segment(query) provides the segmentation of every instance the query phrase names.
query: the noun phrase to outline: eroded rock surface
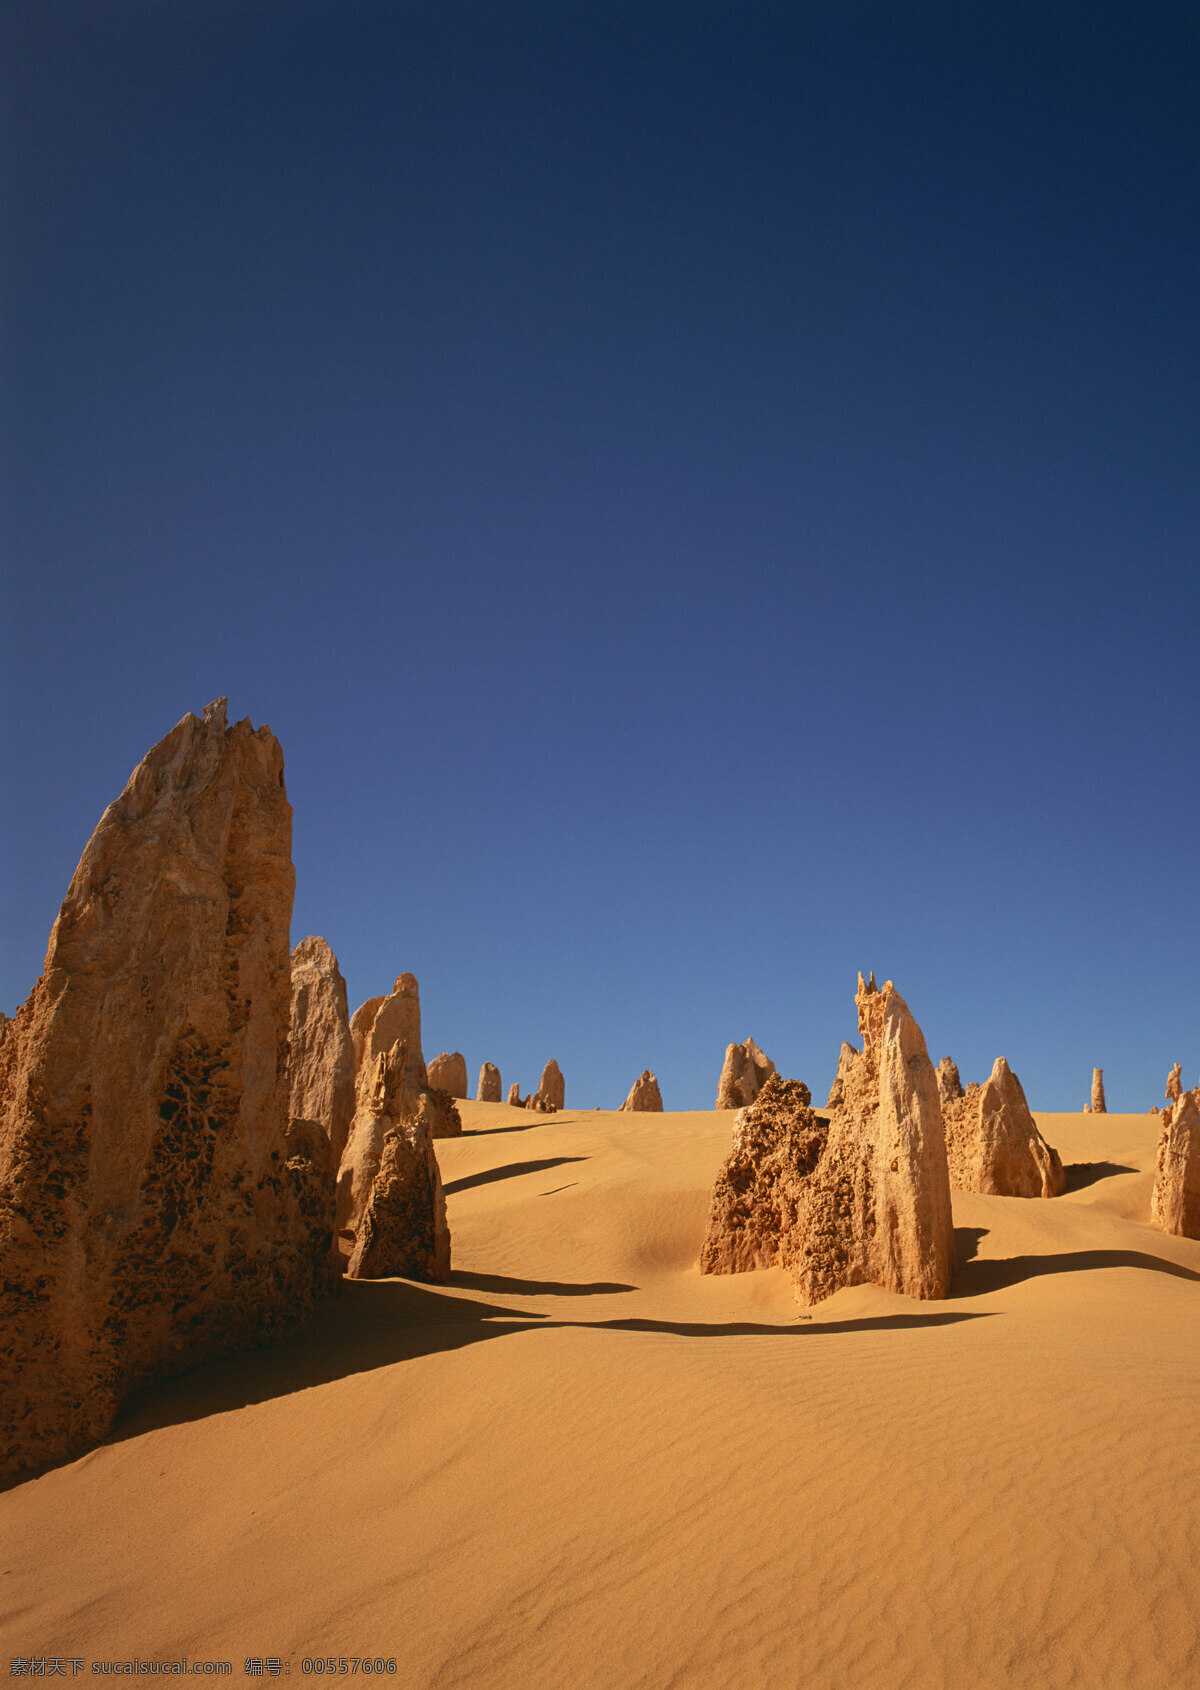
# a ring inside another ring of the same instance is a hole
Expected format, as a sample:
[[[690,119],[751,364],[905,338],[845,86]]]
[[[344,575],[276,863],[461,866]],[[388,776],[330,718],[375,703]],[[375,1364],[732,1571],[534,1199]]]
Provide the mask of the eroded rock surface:
[[[381,1139],[377,1170],[358,1227],[354,1246],[346,1271],[349,1278],[403,1277],[429,1281],[447,1281],[450,1275],[450,1240],[442,1182],[431,1139],[431,1106],[429,1096],[424,1094],[411,1121],[389,1117]],[[388,1102],[385,1074],[382,1092]]]
[[[280,747],[268,728],[226,724],[224,699],[197,718],[189,713],[140,763],[88,842],[50,936],[44,971],[0,1045],[0,1321],[5,1355],[0,1400],[0,1475],[76,1454],[109,1432],[121,1399],[140,1385],[215,1355],[289,1335],[310,1315],[314,1298],[330,1289],[332,1191],[323,1129],[289,1118],[291,823]]]
[[[735,1125],[733,1149],[716,1182],[700,1268],[705,1272],[730,1272],[777,1262],[793,1271],[799,1301],[816,1303],[846,1284],[872,1283],[922,1298],[945,1297],[955,1262],[948,1172],[935,1073],[917,1023],[890,981],[882,990],[860,978],[856,1001],[864,1047],[845,1068],[842,1103],[828,1115],[816,1115],[804,1085],[769,1075],[755,1102],[742,1109]]]
[[[460,1052],[438,1054],[428,1065],[428,1082],[431,1088],[445,1090],[452,1098],[466,1099],[468,1095],[467,1067],[465,1059]]]
[[[1034,1122],[1018,1079],[1002,1056],[995,1062],[991,1076],[982,1088],[972,1084],[960,1107],[952,1104],[943,1110],[952,1188],[992,1195],[1048,1198],[1060,1195],[1066,1190],[1065,1172],[1057,1151],[1047,1143]]]
[[[513,1082],[510,1086],[506,1102],[512,1106],[522,1108],[526,1106],[526,1100],[521,1098],[519,1083]]]
[[[477,1101],[500,1102],[502,1098],[502,1086],[500,1070],[493,1064],[485,1061],[480,1070],[477,1091]]]
[[[342,1154],[355,1110],[355,1060],[349,1022],[346,986],[333,951],[322,937],[308,936],[293,948],[291,962],[290,1076],[290,1116],[321,1123],[330,1142],[335,1170]]]
[[[663,1108],[660,1090],[656,1077],[651,1070],[645,1070],[634,1083],[626,1099],[620,1107],[620,1111],[645,1112],[662,1112]]]
[[[1151,1200],[1151,1221],[1167,1233],[1200,1240],[1200,1089],[1199,1085],[1195,1090],[1183,1093],[1162,1111],[1155,1180]]]
[[[1091,1113],[1107,1113],[1103,1081],[1103,1069],[1094,1067],[1091,1094]]]
[[[768,1077],[776,1072],[775,1065],[757,1046],[751,1037],[743,1043],[728,1045],[720,1077],[715,1107],[719,1109],[742,1108],[753,1102]]]
[[[976,1082],[969,1082],[958,1098],[940,1098],[951,1188],[959,1190],[976,1190],[980,1147],[979,1116],[983,1087]]]
[[[1181,1064],[1177,1063],[1172,1066],[1168,1079],[1165,1095],[1168,1100],[1173,1102],[1180,1100],[1182,1093],[1182,1073]]]
[[[449,1091],[439,1087],[430,1086],[421,1092],[416,1113],[424,1115],[430,1135],[434,1140],[460,1136],[463,1131],[463,1123],[455,1098]]]

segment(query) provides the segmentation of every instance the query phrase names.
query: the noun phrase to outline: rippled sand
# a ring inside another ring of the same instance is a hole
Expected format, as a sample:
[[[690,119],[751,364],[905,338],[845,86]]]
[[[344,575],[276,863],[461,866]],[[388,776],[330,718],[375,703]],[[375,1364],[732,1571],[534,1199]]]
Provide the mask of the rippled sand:
[[[467,1136],[440,1146],[457,1269],[447,1290],[393,1281],[349,1285],[290,1346],[209,1365],[137,1398],[106,1447],[0,1496],[2,1654],[219,1658],[280,1655],[298,1680],[307,1655],[396,1656],[396,1686],[597,1690],[861,1690],[940,1685],[954,1690],[1179,1687],[1200,1682],[1200,1246],[1148,1226],[1156,1117],[1038,1114],[1039,1125],[1072,1169],[1069,1194],[1052,1202],[954,1195],[961,1266],[950,1301],[928,1305],[863,1287],[802,1312],[780,1270],[713,1280],[695,1271],[713,1175],[728,1147],[732,1113],[526,1115],[505,1105],[463,1105]]]

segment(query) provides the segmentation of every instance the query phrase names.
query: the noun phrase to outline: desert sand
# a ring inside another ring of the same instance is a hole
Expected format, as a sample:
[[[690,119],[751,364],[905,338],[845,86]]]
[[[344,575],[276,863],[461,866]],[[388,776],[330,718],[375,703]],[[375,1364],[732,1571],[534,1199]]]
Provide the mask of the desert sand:
[[[953,1193],[960,1267],[947,1302],[923,1303],[863,1285],[802,1311],[783,1270],[703,1278],[696,1267],[715,1173],[728,1151],[734,1113],[538,1113],[463,1101],[464,1137],[437,1142],[454,1247],[450,1285],[349,1281],[287,1345],[212,1362],[134,1397],[101,1448],[0,1494],[0,1631],[6,1656],[226,1659],[280,1655],[299,1681],[305,1656],[396,1656],[395,1684],[419,1690],[578,1690],[902,1687],[1181,1687],[1200,1675],[1200,1245],[1147,1224],[1159,1123],[1155,1115],[1034,1115],[1068,1168],[1068,1193],[1048,1201]]]

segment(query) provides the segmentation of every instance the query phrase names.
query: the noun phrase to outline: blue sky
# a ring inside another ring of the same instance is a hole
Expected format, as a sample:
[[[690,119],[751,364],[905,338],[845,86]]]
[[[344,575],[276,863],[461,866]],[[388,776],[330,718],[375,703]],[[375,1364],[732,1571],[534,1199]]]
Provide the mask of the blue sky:
[[[1111,1108],[1148,1109],[1174,1060],[1199,1076],[1195,651],[1199,609],[1197,100],[1200,18],[1193,5],[824,3],[405,4],[402,0],[15,0],[3,13],[6,226],[2,1006],[11,1011],[38,975],[50,926],[88,834],[149,745],[216,695],[281,738],[295,817],[295,939],[319,931],[338,952],[354,1005],[410,968],[421,981],[426,1055],[454,1047],[530,1087],[551,1054],[565,1070],[568,1104],[615,1106],[644,1066],[656,1069],[668,1109],[710,1106],[726,1042],[749,1035],[822,1096],[853,1023],[856,970],[894,978],[940,1056],[980,1079],[1004,1053],[1037,1108],[1080,1108],[1103,1064]]]

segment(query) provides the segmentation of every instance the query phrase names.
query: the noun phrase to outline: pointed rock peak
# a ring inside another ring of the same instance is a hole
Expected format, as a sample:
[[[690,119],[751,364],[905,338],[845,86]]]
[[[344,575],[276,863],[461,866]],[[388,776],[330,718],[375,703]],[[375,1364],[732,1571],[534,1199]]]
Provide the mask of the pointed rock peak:
[[[406,972],[397,978],[393,990],[393,995],[398,994],[404,996],[418,996],[418,983],[416,978],[412,973]]]
[[[626,1099],[620,1107],[620,1111],[639,1112],[661,1112],[663,1108],[660,1090],[656,1077],[651,1070],[645,1070],[635,1082]]]
[[[728,1045],[718,1087],[717,1099],[714,1106],[718,1109],[741,1108],[753,1102],[768,1077],[776,1072],[775,1065],[750,1038],[742,1044]]]
[[[215,727],[222,731],[225,730],[227,717],[228,701],[227,697],[220,697],[206,705],[204,712],[204,720],[207,725]]]

